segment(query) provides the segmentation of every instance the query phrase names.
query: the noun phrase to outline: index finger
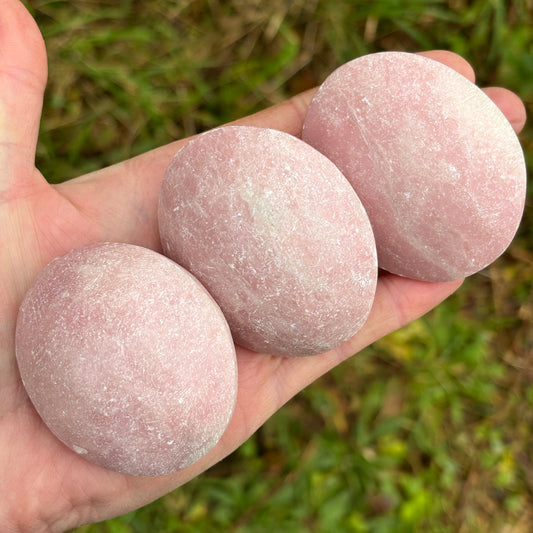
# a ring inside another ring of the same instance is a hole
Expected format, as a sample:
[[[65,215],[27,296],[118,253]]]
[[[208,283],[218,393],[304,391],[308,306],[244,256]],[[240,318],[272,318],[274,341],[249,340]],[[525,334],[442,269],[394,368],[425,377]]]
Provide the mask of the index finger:
[[[90,215],[95,224],[102,225],[102,239],[113,241],[126,241],[159,250],[160,246],[157,225],[157,209],[160,186],[166,168],[174,155],[189,139],[183,139],[171,143],[115,165],[59,185],[58,188],[76,205]],[[307,107],[316,89],[312,89],[250,116],[236,120],[233,124],[250,125],[277,129],[296,136],[300,135]],[[525,109],[520,99],[512,93],[503,89],[492,89],[487,92],[513,124],[518,132],[525,121]],[[445,51],[423,52],[426,56],[441,62],[456,70],[474,82],[474,71],[467,61],[455,53]],[[144,228],[144,232],[135,232],[140,225]],[[146,227],[150,227],[151,231],[146,233]]]

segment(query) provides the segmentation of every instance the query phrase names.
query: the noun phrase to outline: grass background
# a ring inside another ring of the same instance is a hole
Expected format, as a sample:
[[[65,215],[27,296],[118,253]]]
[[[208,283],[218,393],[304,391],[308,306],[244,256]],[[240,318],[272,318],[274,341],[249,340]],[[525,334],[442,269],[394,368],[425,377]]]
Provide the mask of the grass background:
[[[488,269],[468,279],[458,293],[425,317],[373,345],[299,394],[235,453],[201,477],[152,504],[117,519],[76,529],[76,533],[195,532],[355,532],[531,532],[533,528],[533,331],[532,326],[533,232],[530,194],[519,234],[506,254]],[[48,44],[50,74],[36,163],[50,181],[57,182],[118,161],[183,136],[199,132],[260,109],[320,83],[336,66],[361,54],[383,50],[451,49],[467,57],[477,70],[479,84],[504,85],[519,93],[531,111],[533,103],[533,2],[529,0],[367,1],[327,0],[227,0],[27,0]],[[531,172],[533,130],[529,125],[521,136]]]

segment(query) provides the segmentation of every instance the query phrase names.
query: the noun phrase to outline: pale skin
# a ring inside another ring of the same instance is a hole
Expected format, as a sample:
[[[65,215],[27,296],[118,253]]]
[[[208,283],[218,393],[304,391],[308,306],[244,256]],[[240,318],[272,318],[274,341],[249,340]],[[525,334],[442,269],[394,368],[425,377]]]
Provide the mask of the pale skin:
[[[24,390],[17,370],[14,339],[17,311],[25,292],[37,274],[49,261],[75,247],[97,241],[130,242],[160,251],[156,217],[158,192],[163,173],[171,157],[187,140],[177,141],[135,158],[55,186],[50,185],[35,167],[35,151],[47,72],[46,52],[39,30],[19,0],[0,0],[0,418],[0,531],[5,532],[60,532],[81,524],[99,521],[133,510],[182,485],[231,453],[296,393],[332,368],[378,339],[429,311],[458,288],[462,281],[447,283],[423,283],[386,274],[380,275],[375,302],[367,323],[354,338],[336,350],[311,358],[278,358],[238,349],[239,391],[235,414],[222,440],[207,456],[187,469],[168,476],[153,478],[132,477],[111,472],[92,465],[67,448],[50,433],[33,408]],[[299,136],[306,107],[314,91],[309,91],[271,108],[237,122],[275,128]],[[490,88],[485,90],[502,110],[518,133],[525,123],[525,109],[519,98],[505,88]],[[449,65],[474,81],[474,72],[465,60],[449,52],[435,51],[426,55]]]

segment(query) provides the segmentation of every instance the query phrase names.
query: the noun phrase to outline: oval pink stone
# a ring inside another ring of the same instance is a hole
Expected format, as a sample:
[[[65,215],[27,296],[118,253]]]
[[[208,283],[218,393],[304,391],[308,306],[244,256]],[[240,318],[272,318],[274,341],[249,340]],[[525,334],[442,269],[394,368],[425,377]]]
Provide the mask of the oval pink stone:
[[[236,402],[237,374],[235,350],[227,323],[213,299],[193,276],[167,258],[150,250],[128,244],[104,243],[76,249],[53,261],[44,269],[28,292],[21,306],[16,330],[16,354],[21,376],[29,396],[44,421],[55,435],[75,452],[97,465],[126,474],[149,476],[168,474],[188,466],[207,453],[218,441],[228,425]]]
[[[505,251],[516,233],[524,209],[526,182],[525,161],[519,141],[507,119],[485,93],[460,74],[441,63],[419,55],[400,52],[382,52],[361,57],[341,66],[326,79],[309,106],[303,129],[303,139],[331,159],[341,170],[353,186],[366,209],[374,230],[380,267],[399,275],[431,281],[455,280],[477,272],[492,262]]]
[[[227,126],[210,131],[192,140],[175,155],[166,172],[162,185],[159,209],[160,232],[164,253],[189,270],[202,282],[219,304],[228,321],[236,343],[253,350],[281,356],[298,356],[319,354],[338,346],[353,336],[366,320],[374,298],[377,274],[375,243],[368,218],[355,192],[333,163],[304,142],[286,133],[269,129],[241,126]]]

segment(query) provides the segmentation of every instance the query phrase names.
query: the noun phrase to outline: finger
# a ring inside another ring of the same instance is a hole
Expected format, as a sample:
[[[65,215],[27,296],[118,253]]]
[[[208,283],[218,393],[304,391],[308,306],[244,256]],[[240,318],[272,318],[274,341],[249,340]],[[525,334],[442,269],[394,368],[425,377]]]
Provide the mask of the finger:
[[[388,273],[379,276],[373,307],[365,325],[354,337],[336,349],[316,357],[298,358],[285,358],[280,361],[275,360],[274,379],[269,378],[266,382],[275,384],[275,388],[266,395],[276,400],[272,412],[278,409],[296,393],[336,366],[384,336],[400,328],[425,314],[443,301],[460,287],[462,280],[450,282],[432,283],[401,277]],[[259,372],[254,368],[253,375],[240,377],[239,388],[245,388],[247,383],[254,388],[249,391],[250,395],[256,387]],[[249,417],[254,415],[251,409]]]
[[[386,273],[379,278],[373,307],[366,323],[356,335],[337,349],[318,356],[299,358],[285,358],[262,356],[243,350],[239,355],[239,396],[236,413],[224,441],[225,446],[235,447],[260,426],[275,412],[298,392],[335,367],[379,339],[420,317],[438,305],[460,287],[462,280],[450,282],[433,283],[404,278]],[[239,401],[242,398],[254,398],[253,402]]]
[[[189,141],[185,139],[166,145],[124,162],[66,183],[59,186],[60,190],[76,205],[85,210],[88,216],[102,224],[102,239],[131,242],[158,250],[160,246],[157,228],[157,205],[160,186],[166,167],[177,150]],[[234,124],[252,125],[282,130],[297,136],[300,134],[307,107],[315,91],[310,90],[279,104],[234,122]],[[473,71],[468,62],[456,54],[444,51],[435,51],[422,54],[454,68],[473,81],[474,77]],[[523,106],[518,98],[511,92],[500,92],[496,101],[508,118],[521,116]],[[114,202],[111,206],[110,199]]]
[[[167,166],[174,155],[190,139],[181,139],[123,162],[58,185],[57,189],[90,218],[102,226],[102,240],[130,242],[157,250],[161,249],[157,227],[157,206],[161,182]],[[231,124],[250,125],[278,129],[294,135],[300,135],[306,110],[315,90],[310,90],[250,116],[237,120]]]
[[[525,126],[527,114],[525,106],[521,99],[514,93],[508,89],[497,87],[490,87],[483,90],[500,109],[507,118],[511,124],[516,133],[520,133]]]
[[[469,62],[461,56],[453,52],[442,50],[435,50],[431,51],[421,52],[418,54],[440,62],[455,70],[464,76],[472,82],[475,82],[475,72]]]
[[[46,52],[43,40],[34,20],[19,0],[0,0],[0,159],[2,165],[0,172],[0,190],[5,189],[12,181],[15,175],[29,174],[19,172],[21,163],[28,170],[33,169],[43,98],[47,74]]]

